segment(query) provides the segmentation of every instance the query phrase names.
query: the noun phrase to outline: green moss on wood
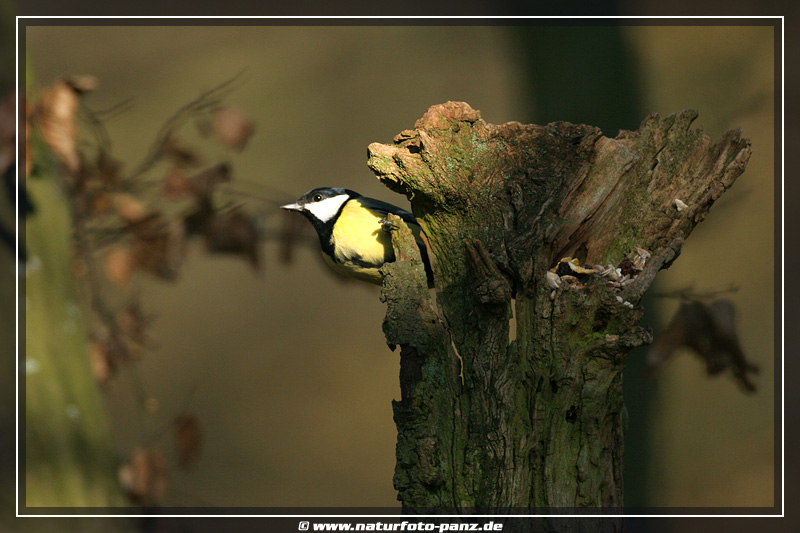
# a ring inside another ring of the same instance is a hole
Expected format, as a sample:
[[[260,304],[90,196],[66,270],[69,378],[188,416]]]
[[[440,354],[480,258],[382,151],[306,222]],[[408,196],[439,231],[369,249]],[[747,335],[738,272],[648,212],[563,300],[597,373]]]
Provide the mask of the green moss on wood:
[[[423,284],[413,241],[402,227],[393,240],[398,262],[385,267],[386,341],[401,346],[401,401],[394,404],[398,435],[395,485],[405,510],[524,509],[535,507],[616,507],[622,503],[622,370],[630,348],[649,341],[650,333],[638,325],[642,309],[625,307],[601,280],[555,290],[545,285],[545,273],[560,258],[583,249],[590,263],[616,264],[637,246],[652,252],[654,264],[663,265],[713,202],[744,169],[750,145],[736,134],[726,135],[717,146],[691,125],[696,112],[646,119],[639,130],[608,139],[595,127],[562,123],[546,125],[487,124],[466,104],[449,102],[432,108],[410,129],[397,136],[393,145],[371,144],[368,164],[388,187],[407,195],[426,235],[437,286],[432,295]],[[674,197],[690,199],[691,210],[678,213],[673,206]],[[516,340],[508,341],[511,306],[516,308]],[[636,304],[645,287],[624,293]]]

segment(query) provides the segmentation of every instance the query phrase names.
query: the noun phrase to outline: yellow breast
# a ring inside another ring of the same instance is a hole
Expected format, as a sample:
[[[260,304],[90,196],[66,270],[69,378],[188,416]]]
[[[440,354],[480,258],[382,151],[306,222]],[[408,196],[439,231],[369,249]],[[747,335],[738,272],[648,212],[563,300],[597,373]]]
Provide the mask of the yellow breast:
[[[332,238],[335,245],[336,259],[342,262],[347,262],[355,258],[360,258],[360,261],[375,266],[380,267],[385,261],[394,259],[391,244],[391,236],[381,228],[380,221],[384,216],[364,207],[359,200],[354,199],[347,202],[340,213],[332,232]]]
[[[357,199],[351,199],[344,206],[332,230],[332,240],[334,244],[334,257],[323,254],[330,266],[341,273],[379,284],[383,281],[379,270],[385,262],[391,262],[395,259],[391,241],[391,235],[382,229],[380,221],[385,215],[368,209]],[[420,228],[415,224],[410,224],[413,233],[419,239]]]
[[[351,263],[342,263],[334,261],[328,254],[323,253],[322,255],[326,262],[332,269],[341,274],[348,277],[352,277],[380,285],[382,282],[383,277],[380,273],[379,268],[371,268],[361,267]]]

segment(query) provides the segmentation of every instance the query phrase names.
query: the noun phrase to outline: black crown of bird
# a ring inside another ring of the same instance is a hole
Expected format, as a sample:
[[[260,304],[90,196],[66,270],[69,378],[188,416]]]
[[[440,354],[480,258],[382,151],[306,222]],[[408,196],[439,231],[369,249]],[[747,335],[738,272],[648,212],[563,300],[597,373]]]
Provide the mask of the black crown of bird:
[[[409,226],[419,247],[429,282],[433,280],[425,244],[420,237],[422,231],[413,214],[389,203],[363,196],[352,190],[339,187],[323,187],[310,190],[293,203],[282,205],[282,209],[301,213],[310,221],[318,234],[323,256],[332,269],[344,275],[377,284],[382,282],[381,268],[385,263],[394,261],[395,257],[391,241],[391,224],[386,217],[390,213],[398,216]]]

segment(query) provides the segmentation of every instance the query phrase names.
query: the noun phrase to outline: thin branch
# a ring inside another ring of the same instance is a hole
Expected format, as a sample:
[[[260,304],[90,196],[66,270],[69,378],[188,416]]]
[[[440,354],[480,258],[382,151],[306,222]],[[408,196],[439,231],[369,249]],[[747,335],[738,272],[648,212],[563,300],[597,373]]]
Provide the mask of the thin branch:
[[[90,129],[101,150],[106,153],[110,152],[111,146],[111,141],[107,130],[101,120],[99,114],[88,107],[81,101],[80,109],[86,121],[90,127]]]
[[[77,192],[73,190],[70,196],[72,200],[68,202],[70,208],[74,231],[73,231],[76,253],[80,256],[86,267],[87,280],[84,284],[84,289],[88,294],[88,299],[91,309],[108,329],[111,342],[114,348],[127,363],[133,362],[124,339],[124,335],[117,323],[115,315],[99,292],[102,285],[101,275],[94,260],[94,249],[88,237],[86,214],[83,210],[78,209]],[[134,387],[142,405],[148,396],[144,389],[143,380],[134,367]]]
[[[197,98],[182,107],[168,119],[159,130],[148,154],[135,170],[122,181],[128,182],[132,181],[146,172],[159,162],[164,152],[164,148],[173,133],[195,114],[211,109],[219,105],[223,96],[233,89],[233,84],[244,74],[244,70],[232,78],[213,88],[203,93]]]
[[[109,120],[118,116],[132,109],[134,100],[132,97],[124,100],[107,108],[99,110],[92,110],[93,115],[99,119]]]

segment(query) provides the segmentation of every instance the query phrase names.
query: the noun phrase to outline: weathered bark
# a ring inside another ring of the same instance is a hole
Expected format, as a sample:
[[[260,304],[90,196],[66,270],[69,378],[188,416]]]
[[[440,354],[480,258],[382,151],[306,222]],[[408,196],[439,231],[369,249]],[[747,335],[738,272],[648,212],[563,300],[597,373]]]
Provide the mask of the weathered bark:
[[[637,132],[624,131],[612,140],[592,126],[557,123],[546,125],[488,124],[467,104],[450,102],[432,107],[411,129],[398,134],[392,145],[371,144],[368,164],[385,185],[406,195],[426,234],[435,280],[435,292],[428,291],[416,247],[403,225],[393,241],[398,261],[385,267],[383,298],[389,303],[384,327],[388,344],[401,346],[401,400],[394,405],[398,434],[395,486],[405,510],[514,510],[534,508],[620,507],[622,503],[623,400],[622,372],[629,350],[651,340],[651,332],[639,325],[642,313],[638,302],[659,269],[667,267],[679,255],[683,240],[716,200],[743,171],[750,154],[750,142],[731,130],[716,144],[692,124],[696,111],[646,119]],[[633,283],[621,289],[609,288],[600,276],[589,276],[582,284],[551,289],[545,275],[562,257],[577,256],[584,264],[617,264],[637,246],[653,254]],[[676,198],[688,207],[677,210]]]

